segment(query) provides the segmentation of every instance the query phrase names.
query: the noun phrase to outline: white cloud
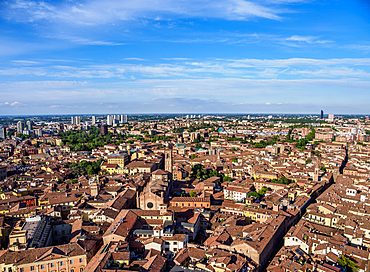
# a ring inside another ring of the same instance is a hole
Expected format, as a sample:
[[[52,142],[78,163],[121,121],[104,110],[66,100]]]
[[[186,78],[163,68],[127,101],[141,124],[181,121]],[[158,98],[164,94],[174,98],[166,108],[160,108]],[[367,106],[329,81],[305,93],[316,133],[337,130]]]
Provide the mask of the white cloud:
[[[316,41],[317,37],[311,36],[302,36],[294,35],[290,37],[285,40],[292,41],[296,41],[301,42],[312,43],[315,39]]]
[[[277,107],[287,103],[292,104],[302,101],[307,104],[317,104],[317,97],[326,103],[356,104],[360,101],[368,100],[369,81],[345,79],[302,79],[296,80],[224,78],[190,79],[160,79],[145,79],[121,82],[100,83],[93,81],[89,82],[83,81],[51,81],[45,82],[41,81],[17,82],[0,83],[0,97],[5,101],[12,101],[13,106],[24,106],[24,103],[44,105],[49,109],[58,109],[79,104],[80,108],[90,103],[102,103],[105,109],[119,107],[120,103],[130,104],[133,100],[142,103],[140,110],[148,111],[143,103],[156,104],[158,100],[179,98],[184,99],[200,99],[207,100],[212,99],[229,103],[250,105],[251,104],[266,105],[266,107]],[[173,104],[177,110],[177,104],[172,101],[167,106]],[[139,112],[139,108],[133,110]]]
[[[88,1],[82,4],[74,2],[50,3],[39,0],[34,1],[26,0],[14,0],[4,4],[2,13],[7,19],[26,22],[38,22],[44,20],[55,22],[64,22],[71,25],[75,24],[88,26],[113,23],[119,21],[135,20],[139,18],[151,19],[155,21],[159,19],[166,19],[174,16],[190,18],[219,18],[229,20],[247,20],[254,17],[258,17],[276,20],[281,19],[280,14],[288,11],[281,9],[275,8],[276,4],[272,5],[258,1],[236,0],[189,0],[185,1],[179,0],[140,0],[136,1],[124,0],[110,0],[100,1],[96,0]]]
[[[36,61],[22,60],[13,60],[12,63],[20,65],[24,65],[26,66],[38,64],[40,63]]]
[[[146,59],[138,58],[124,58],[124,60],[133,60],[142,61],[146,61]]]
[[[18,106],[20,103],[16,101],[12,103],[11,102],[10,106]]]
[[[212,77],[216,78],[221,77],[248,78],[265,78],[269,79],[284,78],[285,76],[298,75],[311,78],[331,78],[335,77],[350,78],[370,78],[369,68],[370,64],[370,58],[317,59],[292,58],[290,59],[220,59],[203,61],[169,60],[165,63],[151,65],[147,65],[131,63],[126,62],[113,64],[89,65],[77,67],[62,65],[55,65],[40,67],[32,67],[10,68],[0,70],[0,76],[14,76],[27,75],[37,77],[78,79],[82,78],[87,79],[96,79],[103,78],[107,79],[134,80],[138,78],[207,78]]]

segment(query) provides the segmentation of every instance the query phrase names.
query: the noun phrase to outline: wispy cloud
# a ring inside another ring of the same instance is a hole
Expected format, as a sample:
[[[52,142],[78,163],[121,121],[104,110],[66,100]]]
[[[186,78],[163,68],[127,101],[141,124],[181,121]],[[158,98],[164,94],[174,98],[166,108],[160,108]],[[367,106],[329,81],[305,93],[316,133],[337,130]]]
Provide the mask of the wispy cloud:
[[[86,65],[77,67],[68,65],[58,65],[31,67],[11,68],[7,68],[0,69],[0,76],[16,76],[27,75],[37,77],[79,79],[83,78],[86,79],[112,78],[123,80],[133,80],[137,78],[199,78],[222,77],[247,78],[269,78],[274,79],[297,75],[312,78],[353,78],[370,79],[370,58],[317,59],[300,58],[280,59],[214,59],[203,61],[188,61],[187,59],[175,58],[169,58],[166,62],[151,65],[137,64],[135,58],[132,63],[126,62],[110,64],[94,65]]]
[[[17,65],[29,66],[38,64],[40,63],[36,61],[24,60],[14,60],[11,62]]]
[[[44,20],[55,22],[65,22],[69,24],[90,25],[106,24],[118,21],[123,21],[134,20],[140,18],[151,18],[156,21],[173,16],[191,18],[203,17],[214,18],[219,18],[229,20],[248,20],[254,17],[258,17],[276,20],[281,19],[281,14],[288,10],[282,9],[278,5],[301,1],[291,1],[267,2],[240,0],[218,0],[214,1],[204,0],[201,1],[197,0],[179,1],[175,0],[156,0],[124,1],[120,0],[90,1],[80,4],[73,1],[54,4],[38,0],[34,1],[26,0],[14,0],[2,3],[2,16],[8,19],[23,22],[38,22]]]
[[[11,108],[13,106],[18,106],[20,103],[16,101],[10,104]]]
[[[350,79],[302,79],[296,80],[256,79],[224,78],[211,78],[209,79],[146,79],[106,84],[93,82],[70,82],[60,81],[38,82],[16,82],[0,84],[0,97],[6,101],[10,101],[15,106],[24,106],[21,102],[30,105],[47,105],[47,108],[57,110],[57,106],[66,105],[73,107],[77,105],[80,109],[88,103],[101,103],[106,110],[117,106],[121,111],[136,112],[160,112],[169,110],[167,105],[174,105],[176,110],[184,110],[186,106],[191,106],[186,111],[195,110],[199,105],[200,109],[195,112],[200,112],[204,109],[219,111],[215,109],[229,110],[238,112],[250,111],[252,104],[257,111],[261,112],[266,109],[261,105],[272,107],[281,107],[287,101],[289,105],[302,103],[306,105],[318,105],[317,97],[327,105],[350,105],[363,100],[364,95],[370,87],[370,82]],[[369,108],[365,105],[351,112],[365,111]],[[98,106],[91,106],[89,111],[98,112]],[[242,111],[242,108],[232,107],[233,103],[247,108]],[[297,108],[295,112],[303,112],[304,109],[301,105],[301,109]],[[326,90],[331,90],[337,94],[334,100],[332,93]],[[11,113],[2,109],[0,114]],[[351,95],[340,95],[350,93]],[[17,94],[13,90],[18,90]],[[32,92],[32,96],[27,95]],[[223,101],[219,105],[218,101]]]
[[[353,44],[341,46],[345,49],[356,50],[361,51],[365,51],[369,52],[370,50],[370,45],[369,43],[366,43],[362,44]]]
[[[124,58],[124,60],[131,60],[142,61],[146,61],[146,59],[141,58],[137,58],[131,57],[133,58]]]
[[[70,36],[66,35],[47,35],[46,38],[56,39],[65,40],[69,41],[76,44],[85,45],[95,45],[110,46],[114,46],[123,45],[126,43],[120,43],[109,41],[100,40],[96,40],[79,37]]]
[[[330,43],[334,41],[324,40],[320,40],[319,38],[321,37],[313,36],[304,36],[294,35],[286,39],[288,41],[300,42],[304,42],[309,44],[316,43],[322,44],[326,43]]]

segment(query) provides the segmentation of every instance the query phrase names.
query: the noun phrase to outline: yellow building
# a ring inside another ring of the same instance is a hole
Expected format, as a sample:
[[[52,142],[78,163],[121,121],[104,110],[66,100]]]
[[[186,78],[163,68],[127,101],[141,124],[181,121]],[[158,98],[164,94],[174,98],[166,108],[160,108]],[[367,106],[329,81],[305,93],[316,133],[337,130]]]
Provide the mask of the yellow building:
[[[121,155],[115,154],[113,154],[108,156],[108,164],[115,164],[119,166],[120,167],[125,167],[130,160],[130,158],[128,154]]]

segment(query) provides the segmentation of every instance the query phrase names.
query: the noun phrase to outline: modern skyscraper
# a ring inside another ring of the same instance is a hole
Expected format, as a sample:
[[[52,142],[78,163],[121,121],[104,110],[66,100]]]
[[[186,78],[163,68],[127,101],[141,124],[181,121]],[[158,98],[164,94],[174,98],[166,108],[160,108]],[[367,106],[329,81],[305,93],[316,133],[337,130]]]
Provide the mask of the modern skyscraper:
[[[324,112],[325,111],[321,110],[321,114],[320,119],[323,119]]]
[[[0,139],[5,139],[6,137],[6,128],[4,126],[0,126]]]
[[[333,122],[334,120],[334,114],[329,114],[328,117],[328,121],[329,121]]]
[[[71,124],[74,125],[80,125],[81,119],[81,118],[82,117],[78,116],[73,117],[72,115],[71,120]]]
[[[34,132],[35,135],[39,137],[40,137],[44,134],[43,133],[42,129],[35,129]]]
[[[108,134],[108,126],[104,124],[103,124],[100,129],[101,129],[101,135],[103,135],[103,136]]]
[[[17,133],[23,133],[23,123],[20,121],[18,121],[17,124]]]
[[[107,115],[107,124],[108,126],[112,126],[113,124],[113,115]]]
[[[127,123],[127,115],[121,115],[120,118],[120,123]]]
[[[96,117],[94,116],[92,116],[92,125],[95,125],[96,123]]]
[[[27,128],[28,130],[32,130],[32,121],[28,120],[26,123]]]

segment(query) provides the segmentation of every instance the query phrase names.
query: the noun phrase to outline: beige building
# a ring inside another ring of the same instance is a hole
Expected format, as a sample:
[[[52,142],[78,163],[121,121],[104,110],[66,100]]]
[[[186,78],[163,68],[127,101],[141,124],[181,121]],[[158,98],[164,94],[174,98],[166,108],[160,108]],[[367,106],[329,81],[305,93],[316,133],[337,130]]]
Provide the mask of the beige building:
[[[29,272],[33,271],[42,272],[54,271],[65,272],[82,272],[87,264],[87,254],[83,248],[76,243],[68,244],[57,246],[34,249],[30,249],[23,251],[14,252],[7,250],[2,254],[0,262],[0,270],[8,272]]]

